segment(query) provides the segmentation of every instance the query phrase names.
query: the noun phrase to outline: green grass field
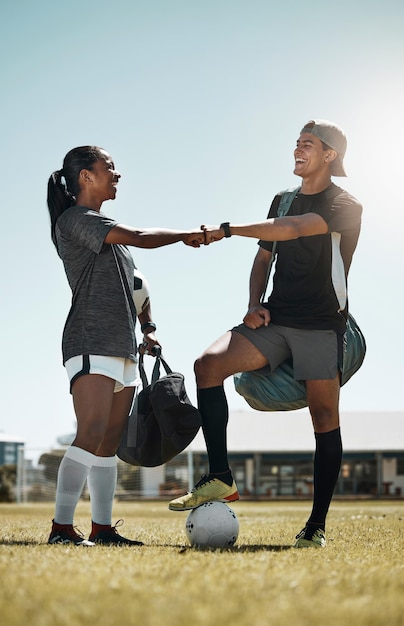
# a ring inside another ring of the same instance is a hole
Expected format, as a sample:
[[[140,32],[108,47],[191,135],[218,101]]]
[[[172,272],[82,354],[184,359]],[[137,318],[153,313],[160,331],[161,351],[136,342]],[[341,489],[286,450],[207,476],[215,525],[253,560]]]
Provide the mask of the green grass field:
[[[146,542],[144,547],[103,547],[47,546],[46,542],[53,513],[53,505],[0,505],[1,523],[0,556],[0,622],[2,626],[119,626],[214,626],[218,625],[249,626],[404,626],[404,501],[334,502],[329,515],[327,532],[328,546],[322,550],[296,550],[291,548],[294,536],[304,524],[310,508],[309,502],[236,502],[233,507],[240,521],[240,534],[235,547],[224,551],[208,551],[189,548],[184,530],[187,513],[168,512],[166,501],[154,502],[116,503],[113,519],[125,518],[121,533]],[[74,523],[87,535],[90,528],[90,504],[80,503]]]

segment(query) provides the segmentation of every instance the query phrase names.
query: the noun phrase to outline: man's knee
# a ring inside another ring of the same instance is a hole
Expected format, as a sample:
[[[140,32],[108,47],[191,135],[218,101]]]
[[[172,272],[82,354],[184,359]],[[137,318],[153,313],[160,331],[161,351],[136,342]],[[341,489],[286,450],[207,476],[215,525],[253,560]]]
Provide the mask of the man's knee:
[[[204,353],[194,362],[194,369],[197,385],[199,388],[222,385],[225,378],[221,369],[221,362],[217,355],[210,353]]]
[[[337,407],[326,407],[317,407],[316,408],[310,407],[310,411],[315,432],[321,433],[322,432],[327,432],[335,429],[339,427],[339,413]]]
[[[203,354],[195,360],[194,365],[194,371],[197,382],[198,381],[205,376],[207,371],[208,371],[209,366],[208,365],[209,359],[208,355],[204,354]]]

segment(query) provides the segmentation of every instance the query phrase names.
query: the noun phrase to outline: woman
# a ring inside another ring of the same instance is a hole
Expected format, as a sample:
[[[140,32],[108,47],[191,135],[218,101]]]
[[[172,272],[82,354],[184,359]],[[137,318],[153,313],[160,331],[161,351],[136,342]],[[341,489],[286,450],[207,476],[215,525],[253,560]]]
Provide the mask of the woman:
[[[131,405],[137,378],[135,323],[138,316],[144,340],[144,349],[150,353],[158,341],[155,335],[156,325],[152,322],[150,304],[137,313],[133,302],[134,264],[127,246],[154,248],[182,241],[187,245],[198,247],[204,243],[204,233],[199,230],[192,232],[161,229],[137,229],[119,224],[101,213],[102,202],[115,199],[120,176],[110,155],[98,146],[82,146],[69,151],[64,160],[62,169],[54,172],[49,178],[47,199],[50,216],[52,239],[63,262],[68,281],[72,290],[72,305],[64,328],[62,344],[63,362],[68,373],[77,421],[77,432],[60,465],[57,484],[55,516],[48,542],[92,546],[96,544],[143,545],[139,542],[119,536],[115,526],[111,526],[112,508],[117,476],[116,452]],[[73,515],[87,479],[91,502],[92,530],[88,541],[73,528]]]

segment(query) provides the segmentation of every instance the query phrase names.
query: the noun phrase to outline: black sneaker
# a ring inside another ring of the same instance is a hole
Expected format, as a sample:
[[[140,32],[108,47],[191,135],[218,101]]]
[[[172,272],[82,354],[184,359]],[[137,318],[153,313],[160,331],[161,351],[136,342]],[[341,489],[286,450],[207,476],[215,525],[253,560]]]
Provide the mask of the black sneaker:
[[[77,546],[94,546],[95,543],[85,539],[83,533],[72,525],[62,524],[57,524],[53,519],[52,529],[48,540],[48,544],[73,544]]]
[[[93,544],[110,545],[118,545],[116,546],[131,545],[142,546],[143,542],[132,540],[121,536],[117,531],[117,527],[123,526],[124,521],[121,519],[116,522],[115,526],[103,525],[93,524],[93,530],[89,538],[89,542],[93,542]]]

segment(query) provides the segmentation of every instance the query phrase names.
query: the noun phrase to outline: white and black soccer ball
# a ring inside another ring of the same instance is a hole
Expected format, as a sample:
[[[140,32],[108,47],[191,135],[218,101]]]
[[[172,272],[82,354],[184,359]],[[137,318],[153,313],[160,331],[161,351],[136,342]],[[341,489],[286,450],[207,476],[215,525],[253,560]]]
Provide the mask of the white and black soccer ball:
[[[149,302],[150,294],[149,285],[144,275],[136,268],[134,271],[134,284],[133,299],[135,304],[137,315],[141,314],[144,309],[145,309]]]
[[[239,522],[235,513],[227,504],[220,502],[213,501],[207,502],[192,510],[189,514],[186,521],[186,532],[188,540],[191,546],[218,548],[226,548],[234,545],[238,537],[239,529]]]

